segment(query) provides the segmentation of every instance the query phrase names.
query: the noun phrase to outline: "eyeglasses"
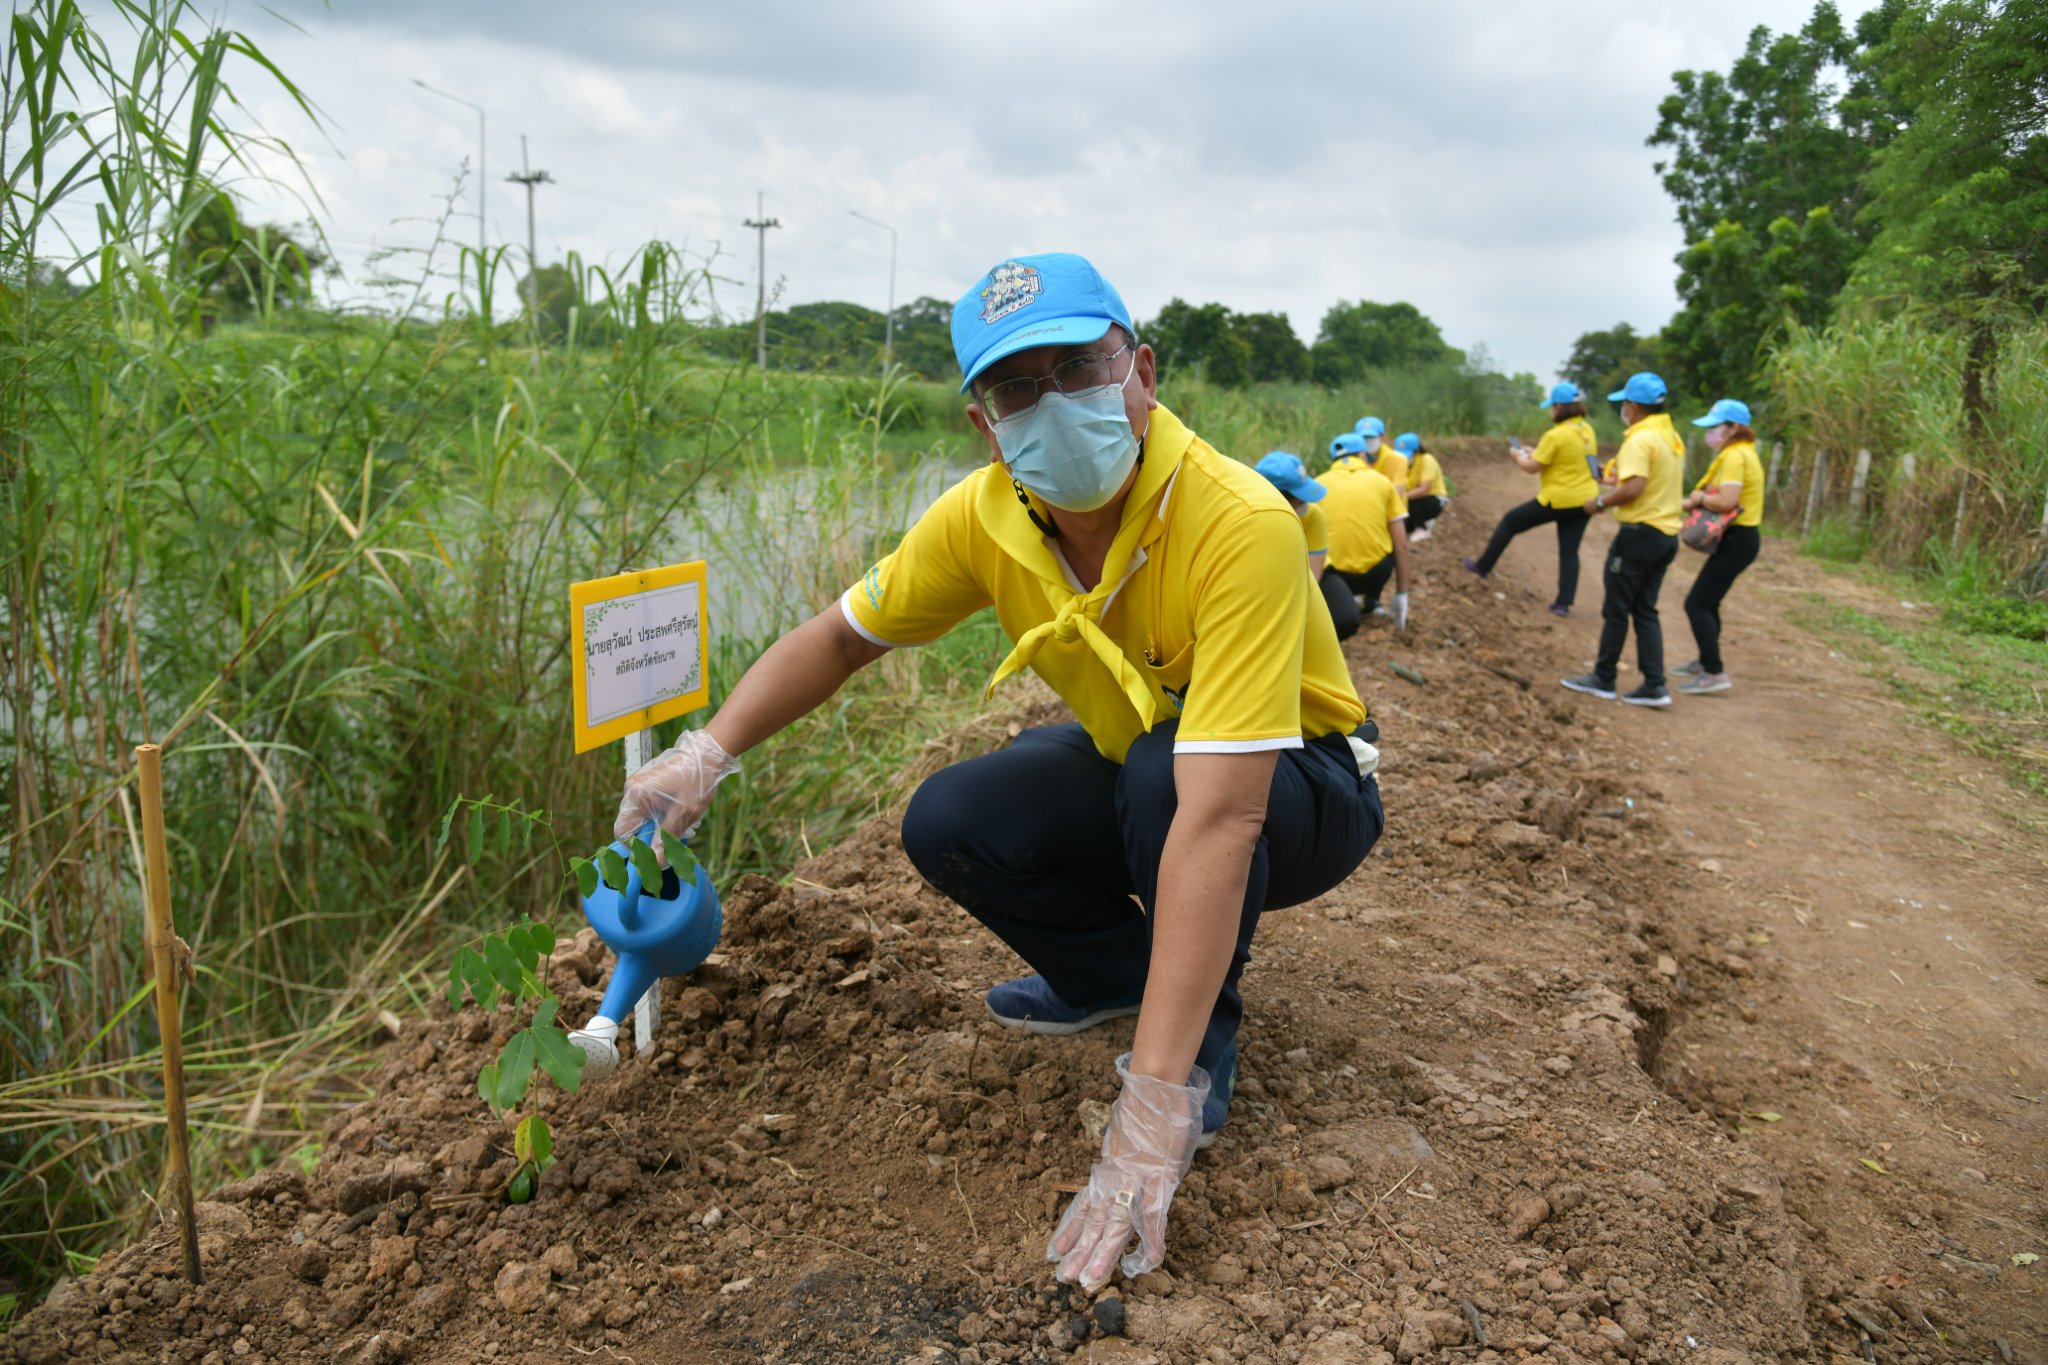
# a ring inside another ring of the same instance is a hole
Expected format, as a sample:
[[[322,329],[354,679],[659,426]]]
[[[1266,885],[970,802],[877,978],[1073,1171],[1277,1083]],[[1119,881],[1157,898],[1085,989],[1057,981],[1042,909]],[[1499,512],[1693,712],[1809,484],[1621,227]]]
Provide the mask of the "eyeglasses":
[[[994,419],[1000,420],[1023,413],[1036,405],[1045,385],[1049,383],[1065,396],[1115,382],[1115,361],[1134,348],[1128,343],[1109,353],[1089,352],[1073,357],[1057,365],[1045,377],[1018,377],[993,385],[982,393],[980,400],[984,410]]]

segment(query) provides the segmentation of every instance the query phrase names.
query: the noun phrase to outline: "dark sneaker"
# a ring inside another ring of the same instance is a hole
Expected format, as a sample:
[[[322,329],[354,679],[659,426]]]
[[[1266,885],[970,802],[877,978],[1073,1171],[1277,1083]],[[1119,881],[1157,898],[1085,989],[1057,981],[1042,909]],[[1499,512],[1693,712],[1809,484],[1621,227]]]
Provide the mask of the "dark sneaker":
[[[1476,561],[1470,557],[1466,557],[1460,560],[1462,568],[1471,573],[1483,579],[1487,577],[1486,573],[1480,569]]]
[[[1140,1011],[1140,997],[1088,1007],[1073,1006],[1060,999],[1038,975],[1032,974],[999,984],[986,993],[985,1000],[989,1014],[1002,1025],[1043,1034],[1065,1035],[1078,1033],[1115,1018],[1134,1016]]]
[[[1670,670],[1672,676],[1680,678],[1687,678],[1699,676],[1705,671],[1700,660],[1696,658]]]
[[[1237,1047],[1233,1038],[1211,1073],[1211,1090],[1203,1105],[1203,1132],[1197,1143],[1198,1148],[1205,1148],[1213,1144],[1221,1128],[1226,1122],[1236,1079]]]
[[[1673,704],[1671,694],[1665,685],[1645,682],[1622,696],[1621,700],[1632,705],[1652,707],[1667,707]]]
[[[1708,695],[1732,690],[1732,681],[1727,673],[1701,673],[1678,684],[1675,690],[1679,694],[1691,696]]]
[[[1552,603],[1547,609],[1550,614],[1561,618],[1565,618],[1569,616],[1570,608],[1564,604]]]
[[[1617,694],[1613,683],[1601,679],[1597,673],[1588,674],[1561,679],[1561,685],[1570,690],[1606,700],[1614,700]]]

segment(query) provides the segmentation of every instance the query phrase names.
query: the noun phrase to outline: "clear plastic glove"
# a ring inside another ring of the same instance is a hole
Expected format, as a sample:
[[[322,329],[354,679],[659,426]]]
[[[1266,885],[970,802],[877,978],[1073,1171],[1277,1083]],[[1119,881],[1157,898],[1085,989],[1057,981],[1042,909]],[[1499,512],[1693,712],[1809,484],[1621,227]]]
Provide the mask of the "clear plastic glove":
[[[1128,1279],[1157,1268],[1163,1263],[1168,1209],[1190,1165],[1202,1132],[1202,1108],[1211,1086],[1207,1073],[1197,1066],[1185,1086],[1130,1072],[1131,1054],[1125,1053],[1115,1064],[1123,1085],[1104,1136],[1102,1156],[1092,1170],[1088,1186],[1073,1199],[1048,1243],[1047,1258],[1058,1264],[1057,1279],[1078,1285],[1091,1294],[1107,1284],[1118,1265]],[[1138,1236],[1137,1250],[1124,1254],[1133,1232]]]
[[[648,819],[654,819],[663,830],[684,838],[690,837],[710,804],[715,786],[742,766],[706,730],[683,731],[674,745],[626,778],[621,804],[614,826],[615,838],[623,840],[636,833]]]
[[[1394,625],[1397,630],[1405,630],[1409,617],[1409,592],[1402,591],[1394,594],[1392,598],[1393,607],[1392,614]]]

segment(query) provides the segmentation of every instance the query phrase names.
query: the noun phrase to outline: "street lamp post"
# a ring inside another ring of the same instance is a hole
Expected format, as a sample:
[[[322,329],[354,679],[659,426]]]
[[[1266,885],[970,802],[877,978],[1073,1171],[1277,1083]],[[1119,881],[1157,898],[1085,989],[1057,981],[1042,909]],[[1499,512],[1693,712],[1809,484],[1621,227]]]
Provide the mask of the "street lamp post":
[[[896,278],[897,248],[897,231],[894,227],[849,208],[849,214],[858,219],[888,231],[891,239],[891,248],[888,296],[888,308],[885,325],[885,351],[883,369],[885,375],[893,362],[894,293]]]
[[[486,254],[486,225],[485,218],[487,177],[485,163],[486,141],[486,118],[484,109],[478,104],[414,78],[413,83],[428,92],[468,107],[476,112],[479,122],[479,151],[477,173],[478,211],[478,248],[480,261]]]

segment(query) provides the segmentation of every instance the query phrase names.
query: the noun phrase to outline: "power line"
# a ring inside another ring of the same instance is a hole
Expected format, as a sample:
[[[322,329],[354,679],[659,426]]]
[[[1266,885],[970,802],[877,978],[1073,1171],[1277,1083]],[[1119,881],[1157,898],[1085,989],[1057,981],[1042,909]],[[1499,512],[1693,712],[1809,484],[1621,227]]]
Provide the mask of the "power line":
[[[507,175],[508,182],[519,184],[526,190],[528,228],[529,268],[527,289],[529,313],[538,334],[538,293],[534,190],[539,184],[553,183],[553,177],[544,169],[528,169],[527,136],[521,134],[522,170]]]
[[[765,192],[757,192],[757,218],[744,220],[744,225],[757,231],[758,242],[757,257],[757,366],[764,374],[766,369],[765,296],[765,236],[768,229],[781,227],[779,220],[765,217]]]

